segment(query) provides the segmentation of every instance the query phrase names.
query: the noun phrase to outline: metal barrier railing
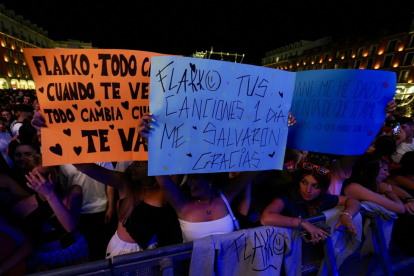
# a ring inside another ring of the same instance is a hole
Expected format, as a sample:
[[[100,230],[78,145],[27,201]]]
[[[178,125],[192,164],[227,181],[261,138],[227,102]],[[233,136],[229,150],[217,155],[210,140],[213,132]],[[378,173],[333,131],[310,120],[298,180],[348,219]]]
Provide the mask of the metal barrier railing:
[[[147,250],[113,257],[113,261],[108,260],[104,260],[38,273],[30,275],[35,276],[40,275],[55,276],[81,275],[116,276],[121,276],[144,275],[153,276],[158,275],[162,276],[179,275],[187,275],[193,247],[193,241],[187,243],[179,244]],[[372,228],[374,237],[377,243],[379,256],[384,275],[393,275],[380,218],[377,214],[361,209],[360,213],[364,216],[369,216],[372,220]],[[338,270],[336,266],[334,251],[331,238],[327,237],[323,243],[324,254],[328,269],[328,275],[338,275]],[[305,219],[313,224],[326,221],[325,215],[322,214]],[[358,275],[370,275],[372,268],[373,259],[371,257],[368,270],[363,264]]]

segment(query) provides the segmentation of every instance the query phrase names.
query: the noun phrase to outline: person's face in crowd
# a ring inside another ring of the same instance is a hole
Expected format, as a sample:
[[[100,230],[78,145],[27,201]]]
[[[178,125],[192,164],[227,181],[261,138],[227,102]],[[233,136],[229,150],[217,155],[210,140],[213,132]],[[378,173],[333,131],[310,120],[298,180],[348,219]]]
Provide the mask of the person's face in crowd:
[[[381,163],[379,177],[379,181],[385,181],[389,176],[390,175],[388,169],[389,167],[387,163]]]
[[[187,184],[189,186],[191,195],[193,197],[207,196],[211,193],[209,191],[211,188],[211,182],[210,180],[205,178],[199,177],[195,174],[196,175],[188,175]]]
[[[148,162],[142,161],[135,161],[126,169],[130,172],[133,181],[134,180],[143,180],[147,178],[148,176],[147,172],[148,170]]]
[[[405,132],[406,136],[406,138],[410,138],[413,137],[413,131],[414,125],[413,127],[408,124],[402,124],[401,127],[401,129]]]
[[[37,99],[35,99],[32,104],[32,107],[36,110],[40,110],[40,107]]]
[[[316,180],[312,175],[306,175],[301,179],[300,184],[300,191],[302,198],[306,201],[310,201],[318,197],[321,193],[321,189],[319,184]]]
[[[8,121],[10,121],[11,117],[11,116],[10,112],[6,111],[2,111],[2,117],[6,119]]]
[[[22,169],[25,167],[25,163],[28,158],[33,155],[36,154],[36,151],[32,146],[28,145],[21,145],[17,147],[14,156],[14,162],[17,167],[21,169]]]
[[[1,120],[0,121],[0,132],[5,132],[6,131],[6,127],[5,123]]]
[[[30,97],[28,96],[24,96],[23,101],[24,104],[28,104],[29,103]]]

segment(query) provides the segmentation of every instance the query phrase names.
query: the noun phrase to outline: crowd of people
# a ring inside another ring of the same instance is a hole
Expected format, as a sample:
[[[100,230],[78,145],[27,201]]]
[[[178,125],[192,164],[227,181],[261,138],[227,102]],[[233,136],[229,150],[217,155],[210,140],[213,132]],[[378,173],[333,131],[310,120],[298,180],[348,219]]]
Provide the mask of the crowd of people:
[[[0,253],[0,276],[9,271],[19,274],[46,270],[184,242],[190,242],[208,235],[228,233],[243,228],[257,227],[261,225],[303,229],[308,232],[311,242],[317,243],[332,234],[328,230],[308,222],[305,218],[342,205],[334,230],[348,231],[350,235],[357,235],[359,230],[353,220],[365,202],[370,202],[398,215],[391,237],[404,254],[414,257],[414,239],[405,239],[414,224],[414,126],[413,119],[403,114],[394,114],[396,106],[394,100],[387,105],[387,119],[371,146],[360,156],[340,156],[287,149],[285,156],[285,168],[280,171],[240,172],[162,176],[147,176],[148,162],[142,161],[105,162],[47,167],[42,165],[41,127],[46,126],[34,91],[11,91],[1,91],[0,146],[1,153],[0,192]],[[138,131],[147,142],[155,117],[147,112],[138,123]],[[288,125],[293,128],[296,120],[290,113]]]

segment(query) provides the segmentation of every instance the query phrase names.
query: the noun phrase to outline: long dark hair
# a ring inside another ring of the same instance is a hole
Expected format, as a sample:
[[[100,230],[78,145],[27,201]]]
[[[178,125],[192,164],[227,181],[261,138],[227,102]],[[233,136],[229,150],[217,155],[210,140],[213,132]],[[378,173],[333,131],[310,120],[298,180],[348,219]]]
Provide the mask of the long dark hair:
[[[319,196],[308,203],[308,210],[310,216],[314,215],[320,212],[320,207],[322,203],[323,196],[327,193],[330,183],[330,173],[324,174],[319,173],[316,166],[325,167],[325,166],[319,164],[319,162],[311,162],[315,166],[311,169],[307,169],[303,168],[303,164],[301,164],[301,169],[297,171],[292,174],[293,182],[291,193],[294,198],[295,198],[301,201],[302,197],[299,192],[301,180],[306,176],[310,175],[313,176],[319,185],[321,190],[321,192]]]
[[[361,185],[374,192],[378,192],[377,178],[380,171],[380,158],[374,155],[370,154],[363,154],[354,165],[352,169],[352,173],[350,177],[344,181],[343,187],[350,183],[357,183]]]

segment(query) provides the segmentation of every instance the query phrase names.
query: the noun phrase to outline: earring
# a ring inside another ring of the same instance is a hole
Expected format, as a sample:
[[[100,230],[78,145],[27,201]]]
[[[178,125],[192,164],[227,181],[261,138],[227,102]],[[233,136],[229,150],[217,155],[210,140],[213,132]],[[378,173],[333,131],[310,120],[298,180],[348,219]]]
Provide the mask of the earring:
[[[212,188],[212,184],[210,182],[208,185],[209,190],[210,189]]]

